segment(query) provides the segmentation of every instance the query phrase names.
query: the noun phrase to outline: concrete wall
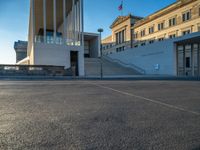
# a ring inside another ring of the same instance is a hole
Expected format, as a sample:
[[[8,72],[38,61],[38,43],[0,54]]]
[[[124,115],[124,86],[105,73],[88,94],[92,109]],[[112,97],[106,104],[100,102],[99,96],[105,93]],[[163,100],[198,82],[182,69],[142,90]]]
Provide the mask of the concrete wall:
[[[190,40],[195,37],[200,37],[200,32],[197,32],[180,37],[172,39],[168,39],[160,42],[157,42],[143,46],[139,46],[138,48],[129,49],[121,52],[115,53],[108,55],[108,57],[122,61],[124,63],[128,64],[132,64],[144,70],[145,70],[146,74],[150,74],[169,75],[177,75],[176,60],[176,47],[175,42],[191,39]]]
[[[93,58],[97,58],[98,57],[100,52],[99,53],[100,50],[99,37],[96,37],[91,40],[90,41],[90,56]]]
[[[78,52],[79,73],[80,76],[84,76],[84,55],[83,48],[81,47],[72,46],[60,45],[51,44],[35,43],[34,48],[34,65],[48,65],[61,66],[65,66],[65,68],[69,68],[71,67],[70,58],[70,51],[78,51],[79,53]]]
[[[113,59],[116,59],[121,61],[127,64],[132,64],[146,71],[144,72],[147,74],[153,75],[151,74],[168,75],[176,75],[176,56],[174,47],[173,40],[166,40],[168,41],[159,42],[152,44],[147,45],[132,49],[125,50],[125,51],[108,55],[110,57]]]

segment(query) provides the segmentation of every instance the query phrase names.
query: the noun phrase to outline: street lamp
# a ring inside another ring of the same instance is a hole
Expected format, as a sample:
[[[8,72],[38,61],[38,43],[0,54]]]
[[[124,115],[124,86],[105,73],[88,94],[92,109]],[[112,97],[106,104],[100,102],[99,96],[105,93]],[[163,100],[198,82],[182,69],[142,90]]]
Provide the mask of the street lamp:
[[[102,46],[101,39],[103,30],[104,29],[100,28],[97,30],[100,34],[100,51],[101,65],[101,80],[103,77],[103,70],[102,57]]]

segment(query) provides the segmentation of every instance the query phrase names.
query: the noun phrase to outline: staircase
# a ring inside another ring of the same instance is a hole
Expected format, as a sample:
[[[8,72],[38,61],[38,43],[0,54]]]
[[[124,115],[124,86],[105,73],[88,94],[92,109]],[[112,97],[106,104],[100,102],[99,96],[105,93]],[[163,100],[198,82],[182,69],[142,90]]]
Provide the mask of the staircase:
[[[121,65],[116,62],[113,62],[108,60],[104,58],[102,59],[103,75],[106,76],[124,76],[135,75],[139,75],[141,74],[137,71],[131,68],[128,68]],[[100,76],[101,72],[101,59],[97,58],[85,58],[85,75],[88,76]]]

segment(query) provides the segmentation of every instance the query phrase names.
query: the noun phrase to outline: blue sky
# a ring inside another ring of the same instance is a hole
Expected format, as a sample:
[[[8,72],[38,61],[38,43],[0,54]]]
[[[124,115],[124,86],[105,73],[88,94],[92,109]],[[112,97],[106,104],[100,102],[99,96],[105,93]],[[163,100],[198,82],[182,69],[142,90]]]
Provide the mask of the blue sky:
[[[28,30],[29,5],[29,0],[0,0],[0,64],[11,64],[15,63],[15,53],[13,47],[14,41],[21,40],[27,40]],[[84,0],[84,21],[85,31],[90,32],[95,32],[100,27],[104,29],[103,37],[108,36],[111,32],[109,27],[114,20],[118,16],[122,14],[118,11],[118,7],[122,0]],[[124,9],[123,14],[126,15],[130,13],[134,15],[140,16],[144,17],[172,3],[177,0],[124,0]]]

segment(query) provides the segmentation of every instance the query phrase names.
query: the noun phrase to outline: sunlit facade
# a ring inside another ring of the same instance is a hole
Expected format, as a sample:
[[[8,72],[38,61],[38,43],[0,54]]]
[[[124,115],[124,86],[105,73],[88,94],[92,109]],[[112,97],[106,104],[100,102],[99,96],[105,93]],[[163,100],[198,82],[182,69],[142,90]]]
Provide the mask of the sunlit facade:
[[[77,75],[82,76],[84,75],[84,46],[83,23],[83,0],[30,0],[30,9],[29,26],[28,45],[27,54],[27,58],[21,61],[20,64],[40,65],[44,65],[65,66],[65,68],[69,68],[75,66],[78,71]]]

